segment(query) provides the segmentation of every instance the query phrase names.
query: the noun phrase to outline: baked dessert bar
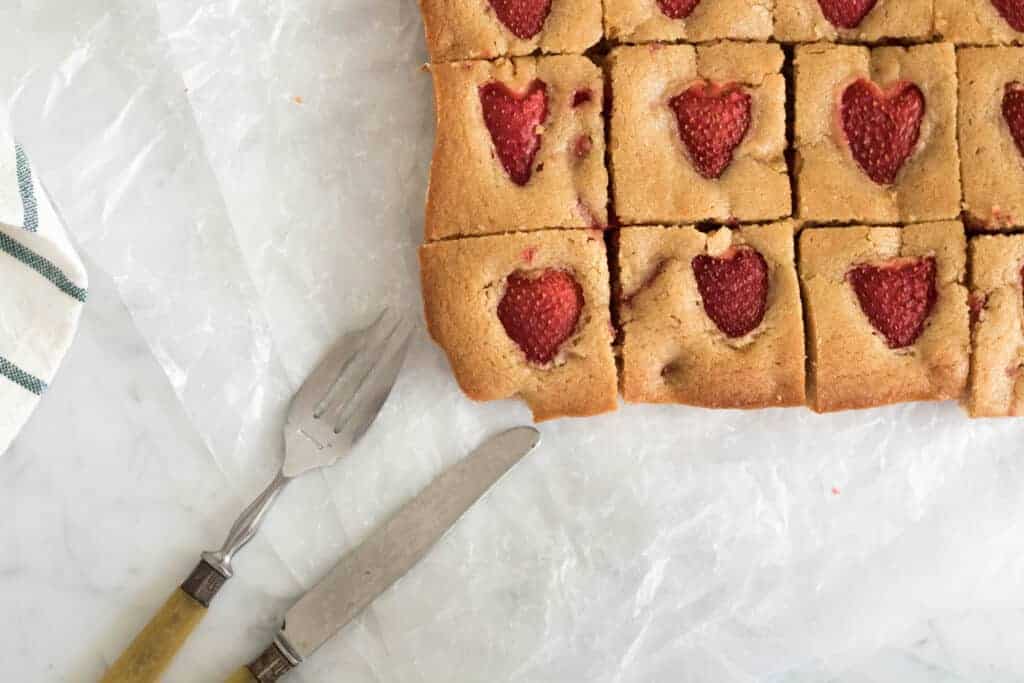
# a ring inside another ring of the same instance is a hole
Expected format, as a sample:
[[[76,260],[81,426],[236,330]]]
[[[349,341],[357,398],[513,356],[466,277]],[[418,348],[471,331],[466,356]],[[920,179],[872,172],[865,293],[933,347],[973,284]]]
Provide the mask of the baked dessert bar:
[[[1024,235],[987,235],[973,238],[970,243],[971,268],[972,352],[971,377],[967,405],[968,413],[974,417],[1016,416],[1024,415],[1024,299],[1022,295],[1022,279],[1024,275]]]
[[[966,238],[958,220],[897,227],[807,228],[800,233],[799,272],[807,314],[808,352],[811,362],[811,405],[820,412],[869,407],[905,401],[955,399],[964,392],[969,362],[969,331],[967,292],[965,285]]]
[[[930,37],[933,29],[933,0],[776,0],[774,16],[774,34],[776,39],[783,42],[812,42],[821,40],[847,42],[876,42],[895,39],[923,41]]]
[[[642,43],[658,41],[677,41],[700,42],[718,39],[767,40],[772,34],[772,0],[604,0],[604,19],[606,36],[611,40],[624,43]]]
[[[582,53],[602,38],[602,0],[420,0],[430,61],[434,63],[473,59],[491,59],[501,56],[527,55],[539,50],[544,53]]]
[[[673,45],[626,46],[612,50],[609,61],[613,103],[610,133],[610,160],[616,213],[622,224],[670,224],[714,220],[765,221],[787,216],[791,213],[789,182],[785,160],[785,83],[780,71],[784,56],[779,45],[724,42],[705,46]]]
[[[723,227],[707,234],[690,227],[632,227],[621,230],[618,257],[622,298],[618,305],[622,339],[622,394],[627,401],[687,404],[715,408],[750,408],[803,405],[805,400],[805,364],[803,322],[794,257],[792,220],[766,225],[751,225],[733,229]]]
[[[491,400],[517,396],[526,401],[537,421],[566,416],[586,416],[613,410],[617,407],[617,376],[612,349],[613,333],[610,317],[609,276],[603,239],[598,231],[544,231],[444,241],[420,247],[421,276],[428,332],[446,353],[458,383],[470,399]]]
[[[957,218],[960,212],[960,176],[955,127],[957,90],[955,52],[951,44],[872,48],[827,44],[797,46],[795,55],[795,131],[797,215],[807,222],[905,223]]]
[[[452,237],[537,229],[604,227],[607,223],[607,174],[604,164],[603,81],[599,68],[583,56],[520,57],[512,60],[460,62],[430,66],[434,78],[437,126],[426,208],[426,238],[430,240]]]
[[[935,0],[935,32],[945,40],[959,44],[988,45],[1024,43],[1024,7],[1019,0]]]
[[[1024,225],[1024,48],[992,47],[988,48],[964,48],[958,51],[959,81],[959,110],[958,131],[963,181],[964,207],[974,229],[994,229]]]

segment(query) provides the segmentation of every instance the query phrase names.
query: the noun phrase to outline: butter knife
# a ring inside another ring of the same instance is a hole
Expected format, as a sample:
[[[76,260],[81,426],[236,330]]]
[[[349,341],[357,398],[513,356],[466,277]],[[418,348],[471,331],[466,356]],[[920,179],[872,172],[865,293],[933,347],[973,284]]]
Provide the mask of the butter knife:
[[[478,499],[515,464],[539,443],[540,435],[536,429],[524,426],[511,429],[490,438],[464,459],[444,472],[359,546],[340,560],[328,574],[287,611],[283,626],[272,643],[252,662],[240,668],[228,679],[228,683],[272,683],[293,669],[357,616],[397,580],[409,571]]]

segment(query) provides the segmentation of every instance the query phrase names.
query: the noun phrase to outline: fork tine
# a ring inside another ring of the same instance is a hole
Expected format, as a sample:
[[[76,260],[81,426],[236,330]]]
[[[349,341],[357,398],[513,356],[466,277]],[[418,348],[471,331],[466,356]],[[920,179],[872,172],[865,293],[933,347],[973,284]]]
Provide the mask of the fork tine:
[[[390,326],[392,331],[396,325],[401,322],[401,316],[390,315],[390,308],[384,308],[373,323],[362,332],[358,343],[353,350],[352,354],[347,357],[341,366],[335,369],[327,369],[335,374],[330,387],[316,403],[316,407],[313,411],[313,417],[317,419],[321,418],[332,409],[332,405],[337,405],[337,399],[342,387],[350,377],[348,371],[361,357],[365,355],[364,351],[380,343],[380,336],[381,330],[386,330],[394,317],[394,325]]]
[[[401,333],[395,337],[390,349],[383,354],[375,365],[369,379],[360,389],[357,395],[349,403],[345,414],[339,415],[339,421],[334,427],[340,441],[353,443],[361,437],[373,422],[389,396],[404,362],[412,337],[412,325],[405,325]]]
[[[332,425],[336,423],[339,415],[344,408],[354,397],[373,370],[382,352],[386,350],[390,341],[402,323],[402,319],[399,315],[392,326],[376,328],[373,334],[367,337],[363,346],[339,376],[331,392],[322,402],[325,406],[322,414]]]
[[[288,422],[294,425],[303,423],[311,418],[321,402],[335,387],[343,371],[351,365],[354,360],[367,345],[367,339],[391,318],[395,317],[391,309],[385,308],[372,323],[365,328],[347,333],[340,338],[319,363],[296,393],[289,407]]]

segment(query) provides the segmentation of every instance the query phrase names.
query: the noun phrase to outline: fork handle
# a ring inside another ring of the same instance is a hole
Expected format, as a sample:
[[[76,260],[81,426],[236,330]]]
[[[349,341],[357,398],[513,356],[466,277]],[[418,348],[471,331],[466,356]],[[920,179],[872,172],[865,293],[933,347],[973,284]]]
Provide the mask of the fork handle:
[[[206,614],[211,600],[225,583],[227,579],[205,561],[200,561],[184,583],[172,593],[160,609],[106,673],[100,683],[147,683],[157,681]]]

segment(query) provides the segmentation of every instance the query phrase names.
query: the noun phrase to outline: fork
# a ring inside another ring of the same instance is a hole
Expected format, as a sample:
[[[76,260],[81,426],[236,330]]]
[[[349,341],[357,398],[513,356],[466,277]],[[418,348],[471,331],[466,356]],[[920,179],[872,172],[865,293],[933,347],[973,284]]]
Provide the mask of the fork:
[[[116,683],[156,681],[205,615],[214,597],[233,575],[232,558],[254,537],[266,515],[281,492],[292,479],[306,472],[333,464],[352,449],[371,425],[390,393],[403,362],[411,334],[410,326],[400,316],[385,309],[370,326],[342,337],[310,375],[292,399],[284,429],[285,457],[276,475],[268,485],[237,518],[219,550],[203,552],[197,566],[105,674],[102,683]]]

